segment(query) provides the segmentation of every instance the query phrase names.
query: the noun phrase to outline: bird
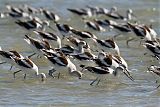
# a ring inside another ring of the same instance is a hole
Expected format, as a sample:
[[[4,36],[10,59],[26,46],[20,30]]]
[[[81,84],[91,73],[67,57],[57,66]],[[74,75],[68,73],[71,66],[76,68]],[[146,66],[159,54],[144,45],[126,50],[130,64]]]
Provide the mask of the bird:
[[[70,54],[70,55],[79,60],[84,61],[90,61],[96,58],[96,57],[97,56],[92,53],[88,51],[86,51],[82,53],[78,53]]]
[[[150,72],[156,74],[158,76],[160,76],[160,67],[159,66],[151,65],[152,66],[148,67],[148,71],[146,72]],[[160,86],[159,84],[157,87],[158,89]],[[157,84],[157,79],[156,82]]]
[[[83,42],[79,42],[77,48],[78,46],[78,49],[70,45],[66,45],[60,48],[55,48],[56,51],[60,51],[64,53],[66,55],[68,55],[76,53],[83,53],[84,51],[84,47],[86,44],[86,43],[82,41]]]
[[[87,5],[86,7],[90,9],[91,10],[93,14],[100,15],[104,15],[110,12],[110,10],[106,8],[94,6]]]
[[[95,22],[97,21],[90,21],[84,20],[84,21],[88,27],[94,30],[99,31],[105,31],[105,30],[102,26],[97,23]]]
[[[92,33],[88,31],[80,31],[75,29],[71,29],[71,32],[76,35],[82,38],[83,39],[92,39],[95,43],[96,41],[94,40],[98,38]]]
[[[0,49],[0,58],[2,61],[6,61],[5,62],[1,62],[0,64],[8,63],[12,65],[11,66],[9,70],[13,69],[12,68],[15,64],[12,58],[12,57],[25,58],[23,56],[16,51],[14,50],[6,51],[2,50],[1,46]]]
[[[118,55],[114,55],[109,53],[104,52],[100,52],[98,55],[98,57],[94,59],[95,63],[99,66],[101,66],[110,67],[114,69],[121,70],[130,80],[134,81],[134,80],[130,73],[129,72],[131,71],[128,70],[128,66],[126,62],[122,57]]]
[[[43,13],[47,19],[52,20],[55,22],[59,21],[60,19],[60,17],[56,14],[45,9],[41,9],[43,10]]]
[[[130,9],[129,8],[126,12],[126,16],[124,16],[120,14],[117,12],[117,8],[115,8],[113,7],[109,13],[105,14],[106,15],[109,17],[113,18],[114,19],[120,19],[126,21],[127,20],[131,20],[133,15],[135,18],[136,16],[132,13],[134,12]]]
[[[146,29],[150,34],[153,40],[156,40],[157,36],[157,32],[152,28],[152,25],[148,26],[144,25],[144,29],[145,27]]]
[[[28,30],[35,29],[42,28],[41,24],[38,22],[37,21],[34,17],[33,20],[21,21],[23,20],[16,20],[15,23],[20,26]],[[42,25],[44,25],[43,23]]]
[[[92,73],[94,73],[98,75],[98,77],[89,84],[92,85],[97,81],[97,84],[95,85],[98,85],[101,79],[105,77],[101,77],[109,74],[113,74],[115,77],[117,73],[115,69],[114,71],[113,69],[109,67],[105,67],[101,66],[103,67],[98,66],[94,67],[90,66],[80,65],[80,67],[82,67],[81,73],[82,72],[85,70],[87,70],[91,72]]]
[[[56,41],[58,45],[58,48],[61,48],[61,41],[60,37],[54,34],[54,33],[42,31],[38,30],[34,30],[33,32],[40,36],[42,39],[46,39],[50,44]]]
[[[24,9],[25,10],[30,14],[35,14],[40,13],[40,10],[29,5],[25,4],[23,5]]]
[[[34,64],[33,61],[28,58],[24,58],[22,59],[17,57],[13,57],[11,58],[15,61],[16,65],[15,66],[21,70],[19,70],[13,73],[15,79],[16,72],[17,73],[21,71],[24,73],[24,79],[26,79],[26,75],[28,74],[32,74],[32,73],[37,76],[39,77],[40,76],[42,81],[45,81],[43,80],[47,77],[46,76],[44,73],[40,73],[39,74],[37,65]]]
[[[129,25],[125,24],[113,24],[111,25],[114,29],[118,29],[116,30],[123,32],[128,32],[126,33],[131,32],[131,27],[130,29]]]
[[[61,34],[63,37],[62,39],[66,38],[65,37],[70,35],[71,33],[71,29],[73,29],[73,27],[67,24],[61,24],[57,22],[55,22],[55,24],[58,30]]]
[[[99,48],[104,47],[106,47],[112,49],[116,51],[116,54],[120,55],[120,53],[119,48],[117,44],[114,40],[113,38],[104,40],[96,39],[95,39],[97,43],[102,47]],[[102,50],[106,51],[104,49],[104,48]]]
[[[85,16],[89,17],[93,16],[93,11],[90,11],[92,10],[88,8],[86,9],[80,8],[70,9],[72,8],[67,8],[67,10],[77,15],[81,16]]]
[[[43,56],[43,52],[40,50],[45,49],[51,50],[50,49],[52,48],[50,44],[49,44],[47,40],[44,39],[41,41],[37,39],[35,39],[27,35],[26,34],[24,40],[27,42],[34,52],[33,54],[28,56],[28,57],[32,57],[33,55],[38,54],[41,58]]]
[[[148,40],[152,40],[151,37],[150,33],[148,31],[145,27],[140,25],[134,24],[128,22],[127,24],[128,24],[131,29],[136,35],[136,36],[142,38],[140,39]],[[134,38],[130,38],[132,39],[127,40],[126,44],[127,42],[127,46],[129,46],[129,42],[133,40],[134,40]]]
[[[155,57],[158,61],[160,58],[160,47],[159,43],[158,43],[155,41],[146,41],[146,42],[142,44],[147,50],[149,50],[153,57]]]
[[[8,4],[7,3],[6,7],[8,10],[9,11],[5,13],[9,13],[7,15],[12,17],[15,18],[19,18],[23,17],[27,18],[31,17],[29,16],[31,15],[26,12],[21,8],[12,6]]]
[[[77,69],[74,63],[73,65],[73,61],[72,63],[71,61],[68,57],[68,56],[65,55],[61,52],[60,53],[59,51],[57,56],[51,56],[47,54],[46,53],[45,58],[49,60],[50,64],[56,67],[61,68],[67,68],[69,73],[69,74],[74,75],[80,79],[82,78],[83,73],[82,73],[79,71]],[[53,72],[57,71],[54,69],[54,67],[50,70],[49,71],[49,75],[53,77],[54,77],[53,74]],[[58,77],[59,79],[59,76]]]

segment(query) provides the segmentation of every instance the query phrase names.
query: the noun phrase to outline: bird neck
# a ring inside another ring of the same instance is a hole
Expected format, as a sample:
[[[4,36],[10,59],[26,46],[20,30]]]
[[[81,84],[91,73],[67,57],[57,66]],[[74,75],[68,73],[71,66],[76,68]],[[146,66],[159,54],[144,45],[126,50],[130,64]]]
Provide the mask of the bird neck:
[[[58,36],[58,41],[57,39],[58,45],[59,50],[62,46],[61,45],[61,40]]]
[[[132,17],[131,13],[128,13],[127,11],[127,17],[126,15],[127,20],[131,20],[132,18]]]

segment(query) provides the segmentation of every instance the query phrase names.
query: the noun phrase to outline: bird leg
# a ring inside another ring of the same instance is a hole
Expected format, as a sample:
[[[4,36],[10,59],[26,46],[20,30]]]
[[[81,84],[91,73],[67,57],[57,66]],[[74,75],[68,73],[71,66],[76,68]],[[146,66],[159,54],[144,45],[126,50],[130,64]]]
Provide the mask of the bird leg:
[[[41,58],[41,56],[39,55],[37,55],[37,58]]]
[[[122,34],[119,34],[121,33],[115,35],[114,34],[113,39],[115,39]]]
[[[98,79],[98,77],[89,84],[92,85],[98,80]]]
[[[12,64],[9,70],[10,70],[14,67],[13,66]]]
[[[36,54],[37,53],[34,53],[30,55],[27,57],[30,58]]]
[[[96,85],[98,85],[100,81],[100,79],[99,79]]]
[[[58,74],[58,80],[60,77],[60,71]]]
[[[24,81],[26,78],[26,74],[24,74]]]
[[[135,39],[136,38],[131,38],[126,41],[127,47],[129,47],[129,42]]]
[[[158,89],[160,87],[160,83],[157,87]]]
[[[49,71],[48,75],[54,78],[56,77],[54,76],[53,75],[53,74],[56,70],[53,68],[50,70]]]
[[[15,78],[15,74],[21,71],[22,70],[19,70],[13,73],[13,77]]]

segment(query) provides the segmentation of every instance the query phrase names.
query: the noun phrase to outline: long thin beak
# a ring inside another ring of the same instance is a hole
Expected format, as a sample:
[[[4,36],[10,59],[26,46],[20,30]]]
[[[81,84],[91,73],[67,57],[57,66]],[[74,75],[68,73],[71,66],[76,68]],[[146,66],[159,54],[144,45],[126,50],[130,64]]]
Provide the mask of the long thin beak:
[[[133,77],[132,77],[127,69],[123,69],[127,72],[123,72],[130,80],[134,81]]]

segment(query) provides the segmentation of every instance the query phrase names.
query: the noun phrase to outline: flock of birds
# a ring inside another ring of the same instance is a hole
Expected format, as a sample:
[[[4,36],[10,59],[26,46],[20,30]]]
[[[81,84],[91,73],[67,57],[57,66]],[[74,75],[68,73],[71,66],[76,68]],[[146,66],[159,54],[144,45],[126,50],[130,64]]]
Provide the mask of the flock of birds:
[[[60,23],[61,17],[52,11],[50,11],[43,7],[39,8],[35,8],[28,5],[22,5],[18,7],[12,5],[6,4],[6,11],[0,13],[0,18],[6,18],[11,17],[15,19],[15,24],[27,31],[27,34],[24,34],[24,39],[29,45],[33,51],[32,55],[24,56],[19,53],[15,50],[3,50],[0,46],[0,55],[1,63],[2,64],[7,63],[11,64],[10,71],[13,66],[19,69],[19,70],[13,73],[15,79],[16,73],[20,72],[20,71],[24,73],[24,80],[26,77],[26,75],[32,73],[38,77],[42,77],[41,78],[43,82],[47,77],[45,73],[39,73],[38,67],[31,58],[33,55],[37,54],[37,58],[45,57],[45,59],[49,61],[52,68],[48,71],[48,75],[54,78],[55,77],[54,72],[58,72],[57,68],[58,69],[64,68],[67,69],[69,74],[76,77],[81,78],[85,75],[85,70],[95,74],[97,74],[97,78],[89,84],[92,85],[97,81],[97,86],[100,81],[102,76],[110,74],[116,76],[118,72],[122,72],[127,77],[134,82],[134,79],[130,73],[131,72],[124,58],[121,56],[119,47],[117,43],[115,42],[115,38],[122,33],[134,33],[138,37],[141,44],[150,52],[152,57],[155,57],[155,60],[160,60],[160,41],[155,30],[150,26],[144,25],[146,24],[141,24],[136,21],[132,22],[132,20],[137,18],[133,13],[131,9],[126,10],[126,16],[121,15],[118,11],[117,7],[113,7],[110,9],[94,6],[90,6],[88,5],[84,8],[77,8],[73,9],[69,8],[67,10],[72,13],[80,17],[83,21],[85,25],[89,28],[98,32],[102,31],[103,33],[108,27],[110,30],[115,29],[121,33],[116,35],[112,38],[104,39],[106,40],[101,39],[97,36],[91,32],[87,31],[83,31],[64,23]],[[148,68],[148,72],[154,73],[160,77],[160,67],[158,66],[152,65]],[[126,45],[129,46],[129,42],[136,38],[131,38],[126,41]],[[98,16],[104,16],[109,19],[98,19]],[[32,38],[32,33],[36,34],[38,38]],[[42,19],[35,15],[43,16],[46,18]],[[81,61],[79,65],[74,62],[78,60]],[[55,29],[49,24],[52,22],[56,29]],[[94,63],[96,66],[90,66],[89,63]],[[70,43],[71,45],[65,44],[64,40]],[[87,61],[88,65],[83,63],[83,61]],[[57,77],[59,78],[61,72],[59,72]],[[52,32],[59,32],[59,34],[55,34]],[[78,67],[82,69],[77,70]]]

